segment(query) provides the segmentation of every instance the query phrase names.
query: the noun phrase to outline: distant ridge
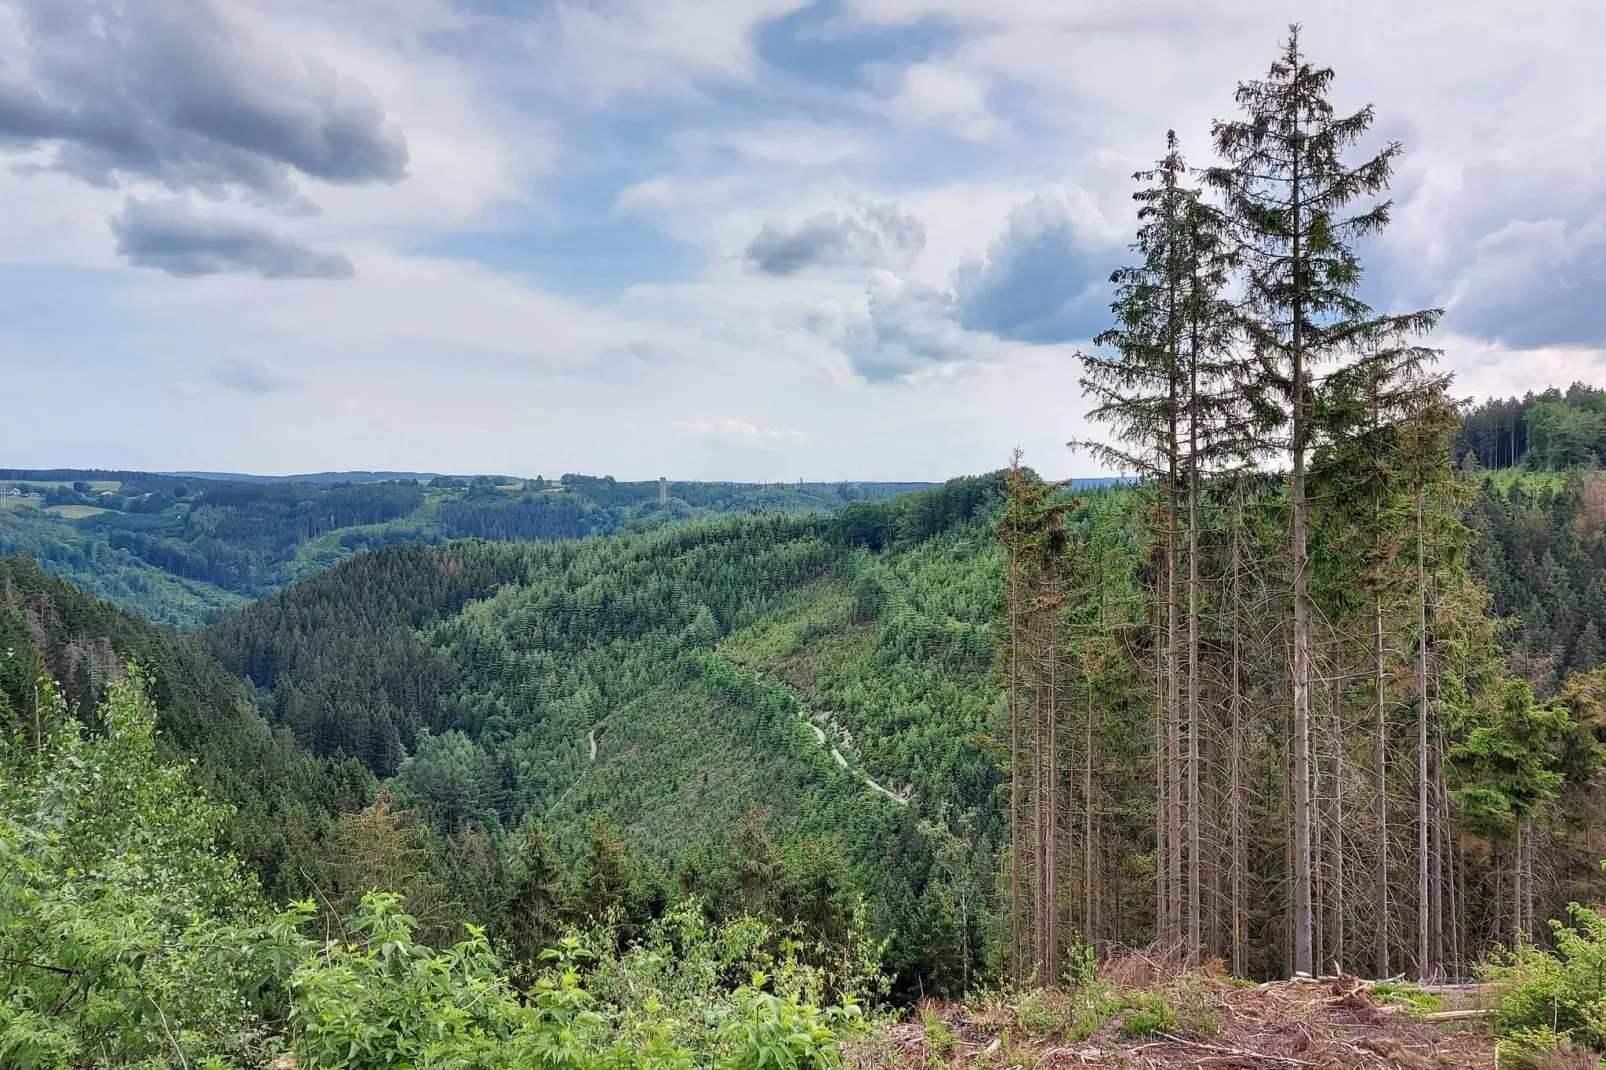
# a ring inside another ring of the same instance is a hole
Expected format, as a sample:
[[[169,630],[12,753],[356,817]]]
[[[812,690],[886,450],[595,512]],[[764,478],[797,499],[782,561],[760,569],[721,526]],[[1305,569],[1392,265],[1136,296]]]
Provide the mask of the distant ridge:
[[[261,483],[310,483],[321,484],[346,482],[355,483],[365,483],[407,479],[418,479],[425,482],[441,473],[368,471],[326,472],[278,476],[243,473],[196,471],[168,471],[155,474],[168,476],[219,481]]]

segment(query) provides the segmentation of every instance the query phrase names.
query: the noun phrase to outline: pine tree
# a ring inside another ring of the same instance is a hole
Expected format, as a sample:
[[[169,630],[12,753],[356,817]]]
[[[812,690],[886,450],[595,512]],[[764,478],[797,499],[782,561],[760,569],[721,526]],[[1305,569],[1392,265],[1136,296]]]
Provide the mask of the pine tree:
[[[1389,220],[1390,202],[1377,202],[1350,216],[1346,207],[1385,190],[1400,147],[1396,142],[1355,166],[1343,158],[1373,124],[1372,107],[1339,117],[1328,98],[1334,71],[1308,63],[1295,25],[1266,78],[1239,83],[1236,98],[1244,117],[1214,124],[1215,147],[1225,163],[1208,171],[1208,182],[1221,192],[1242,259],[1245,313],[1242,322],[1259,374],[1245,385],[1267,434],[1266,446],[1284,449],[1289,462],[1292,611],[1290,684],[1292,707],[1292,905],[1293,969],[1308,973],[1314,969],[1312,875],[1311,728],[1310,724],[1311,634],[1308,551],[1310,520],[1306,492],[1307,462],[1317,431],[1312,425],[1316,365],[1349,355],[1382,338],[1406,336],[1431,328],[1440,316],[1436,311],[1378,318],[1356,294],[1363,270],[1352,243],[1382,229]]]

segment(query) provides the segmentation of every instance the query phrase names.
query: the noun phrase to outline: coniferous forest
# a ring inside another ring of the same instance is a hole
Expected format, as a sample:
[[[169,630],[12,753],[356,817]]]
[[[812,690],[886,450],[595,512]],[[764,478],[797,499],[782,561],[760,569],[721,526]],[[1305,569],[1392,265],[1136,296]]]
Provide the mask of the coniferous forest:
[[[0,1066],[637,1067],[1022,1066],[1094,1041],[1148,1043],[1193,1065],[1420,1065],[1374,1046],[1347,1063],[1247,1052],[1217,1036],[1231,993],[1302,976],[1423,1028],[1438,1011],[1487,1029],[1514,1066],[1606,1049],[1606,872],[1606,390],[1580,383],[1508,400],[1462,398],[1434,343],[1439,310],[1376,309],[1362,298],[1367,245],[1390,225],[1389,184],[1401,157],[1295,31],[1199,147],[1161,131],[1155,163],[1134,175],[1132,238],[1103,331],[1076,358],[1095,433],[1068,446],[1120,480],[1046,482],[1018,452],[998,471],[933,485],[620,483],[608,478],[258,482],[126,472],[2,472],[0,621]],[[1446,1012],[1435,1000],[1475,983],[1486,1003]],[[918,1007],[921,1039],[900,1045],[897,1020]],[[971,1035],[940,1016],[962,1003]]]

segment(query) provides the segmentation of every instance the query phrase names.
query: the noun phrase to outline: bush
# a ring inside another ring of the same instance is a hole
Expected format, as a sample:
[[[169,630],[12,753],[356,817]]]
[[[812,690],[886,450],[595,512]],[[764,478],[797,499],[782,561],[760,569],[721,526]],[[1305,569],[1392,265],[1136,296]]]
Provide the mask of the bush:
[[[1163,1033],[1176,1033],[1181,1025],[1177,1011],[1160,994],[1136,990],[1128,995],[1126,1001],[1129,1009],[1120,1027],[1120,1035],[1127,1039],[1148,1037]]]
[[[103,731],[93,736],[70,718],[50,688],[43,698],[60,727],[36,752],[20,740],[0,738],[0,967],[0,1067],[61,1068],[94,1065],[263,1064],[276,1046],[262,1022],[263,985],[252,963],[275,945],[259,926],[268,917],[254,881],[214,848],[228,811],[208,802],[186,779],[183,770],[157,762],[148,684],[132,666],[124,679],[112,681],[98,715]]]
[[[1185,1035],[1200,1039],[1215,1035],[1220,1025],[1221,1003],[1211,985],[1196,976],[1188,976],[1178,982],[1172,995],[1178,1019],[1177,1028]]]
[[[1040,1039],[1060,1031],[1064,1026],[1064,1019],[1054,1004],[1054,997],[1043,989],[1034,989],[1020,998],[1015,1011],[1016,1024],[1031,1038]]]
[[[944,1020],[928,1012],[922,1012],[927,1066],[945,1066],[958,1047],[958,1037]]]
[[[1072,1013],[1073,1025],[1067,1036],[1070,1041],[1081,1041],[1090,1038],[1112,1018],[1127,1006],[1126,1002],[1113,986],[1105,982],[1095,980],[1079,986],[1072,995]]]
[[[1606,917],[1575,903],[1569,906],[1573,926],[1552,920],[1554,951],[1549,951],[1527,944],[1501,955],[1486,972],[1486,979],[1494,983],[1496,1006],[1495,1028],[1498,1035],[1539,1037],[1537,1030],[1550,1030],[1563,1040],[1599,1051],[1606,1051]]]

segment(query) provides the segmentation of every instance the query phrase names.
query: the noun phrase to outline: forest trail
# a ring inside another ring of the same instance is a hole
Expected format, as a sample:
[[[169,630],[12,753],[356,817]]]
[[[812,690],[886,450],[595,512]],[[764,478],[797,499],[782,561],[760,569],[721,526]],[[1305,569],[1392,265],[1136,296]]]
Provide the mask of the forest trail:
[[[596,762],[598,750],[596,738],[596,729],[592,728],[588,734],[588,740],[590,756],[590,761],[594,763]]]
[[[833,713],[826,711],[811,711],[796,688],[785,685],[799,701],[799,715],[813,734],[819,746],[829,749],[832,757],[841,768],[853,774],[867,786],[902,806],[907,806],[915,793],[911,786],[900,793],[879,783],[860,767],[857,761],[858,755],[853,751],[851,733],[837,722]],[[841,741],[841,747],[832,747],[826,730],[820,723],[821,719],[830,726]],[[844,750],[853,755],[854,760],[850,761]]]

